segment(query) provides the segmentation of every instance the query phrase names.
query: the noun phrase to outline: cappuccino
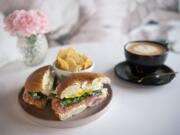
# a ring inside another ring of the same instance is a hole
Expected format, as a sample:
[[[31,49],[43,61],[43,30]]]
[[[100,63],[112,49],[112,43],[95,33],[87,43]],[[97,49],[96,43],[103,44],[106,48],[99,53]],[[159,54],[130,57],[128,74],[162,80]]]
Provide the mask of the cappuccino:
[[[167,51],[165,47],[162,46],[155,43],[145,42],[133,42],[135,43],[131,43],[126,46],[126,50],[130,52],[138,55],[151,56],[160,55]]]

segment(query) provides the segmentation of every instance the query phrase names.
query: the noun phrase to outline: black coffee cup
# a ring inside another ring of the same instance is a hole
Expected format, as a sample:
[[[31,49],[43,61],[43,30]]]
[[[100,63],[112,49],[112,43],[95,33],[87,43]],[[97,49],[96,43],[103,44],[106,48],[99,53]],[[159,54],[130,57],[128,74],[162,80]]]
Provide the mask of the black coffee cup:
[[[166,59],[168,53],[168,49],[167,46],[161,43],[152,41],[134,41],[126,44],[124,48],[125,52],[125,56],[127,61],[130,66],[132,74],[136,75],[137,76],[144,76],[150,74],[154,72],[162,65],[163,65]]]

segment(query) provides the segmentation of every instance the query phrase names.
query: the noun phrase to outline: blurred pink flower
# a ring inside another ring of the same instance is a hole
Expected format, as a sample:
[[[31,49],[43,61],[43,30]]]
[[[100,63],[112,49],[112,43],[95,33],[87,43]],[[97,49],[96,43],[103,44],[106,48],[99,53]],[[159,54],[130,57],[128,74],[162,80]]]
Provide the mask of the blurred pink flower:
[[[37,10],[31,10],[27,11],[23,10],[17,10],[7,16],[4,20],[6,27],[5,25],[5,29],[11,33],[13,35],[21,36],[26,37],[28,37],[32,35],[32,34],[36,35],[37,34],[43,34],[47,32],[48,23],[48,19],[47,18],[41,11]]]

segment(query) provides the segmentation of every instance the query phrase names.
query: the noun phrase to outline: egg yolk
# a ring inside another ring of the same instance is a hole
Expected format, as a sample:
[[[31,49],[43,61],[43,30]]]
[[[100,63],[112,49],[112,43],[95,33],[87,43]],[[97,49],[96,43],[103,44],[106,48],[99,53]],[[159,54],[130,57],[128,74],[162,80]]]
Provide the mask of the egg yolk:
[[[85,93],[89,93],[94,91],[91,89],[86,89],[82,90],[82,91],[72,95],[69,95],[68,98],[72,98],[79,97],[85,94]]]

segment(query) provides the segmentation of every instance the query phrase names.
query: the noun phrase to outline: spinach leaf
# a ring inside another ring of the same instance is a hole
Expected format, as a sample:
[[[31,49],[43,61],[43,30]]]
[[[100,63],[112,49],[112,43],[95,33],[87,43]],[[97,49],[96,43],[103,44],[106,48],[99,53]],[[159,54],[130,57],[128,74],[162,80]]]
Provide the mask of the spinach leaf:
[[[54,90],[53,89],[50,93],[50,95],[46,98],[49,100],[54,99],[52,98],[56,97],[57,92]]]
[[[29,92],[30,96],[31,95],[34,100],[39,100],[44,98],[47,97],[40,92]]]
[[[67,107],[74,104],[80,103],[80,102],[88,97],[93,96],[98,96],[102,94],[102,93],[99,89],[98,91],[94,91],[89,93],[86,93],[79,97],[71,98],[65,98],[61,100],[60,99],[60,103],[63,107]]]
[[[102,91],[98,90],[96,91],[94,91],[90,93],[89,92],[90,96],[98,96],[102,94]]]

